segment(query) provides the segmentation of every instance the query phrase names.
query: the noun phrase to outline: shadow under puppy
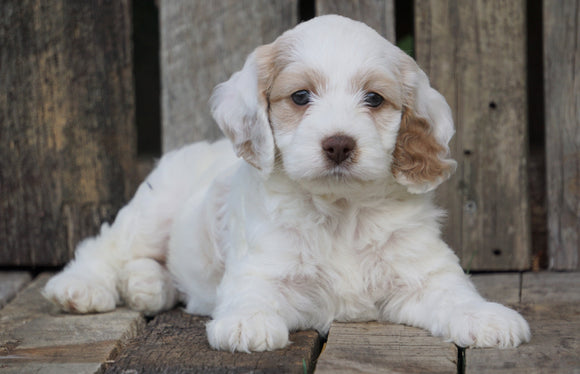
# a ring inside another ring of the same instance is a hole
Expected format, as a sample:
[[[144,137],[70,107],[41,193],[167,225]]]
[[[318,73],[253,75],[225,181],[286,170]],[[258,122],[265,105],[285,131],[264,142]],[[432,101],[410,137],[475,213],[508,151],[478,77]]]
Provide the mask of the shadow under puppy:
[[[445,214],[432,203],[432,191],[455,171],[456,162],[449,158],[448,143],[454,132],[450,108],[412,59],[366,25],[340,16],[322,16],[301,24],[251,53],[242,69],[216,88],[211,103],[214,117],[228,140],[190,145],[165,155],[112,225],[103,224],[100,234],[79,244],[73,261],[47,284],[44,295],[67,311],[82,313],[108,311],[123,303],[149,314],[169,309],[181,300],[189,313],[212,315],[206,331],[212,348],[246,352],[278,349],[287,346],[289,330],[314,328],[326,334],[332,321],[389,321],[421,327],[458,345],[512,347],[531,339],[528,324],[516,311],[483,299],[463,272],[454,253],[440,238],[440,220]]]

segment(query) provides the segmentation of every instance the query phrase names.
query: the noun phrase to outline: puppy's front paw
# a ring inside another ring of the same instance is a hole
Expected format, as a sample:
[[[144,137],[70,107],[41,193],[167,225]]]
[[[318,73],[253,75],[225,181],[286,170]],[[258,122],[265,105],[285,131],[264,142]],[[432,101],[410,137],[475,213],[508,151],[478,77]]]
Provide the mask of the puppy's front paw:
[[[529,326],[523,317],[515,311],[497,303],[487,302],[475,304],[461,307],[457,310],[450,322],[450,326],[449,330],[450,334],[449,338],[458,345],[464,347],[468,346],[477,347],[494,347],[503,348],[516,347],[521,343],[530,341],[531,335]]]
[[[81,277],[64,272],[50,279],[43,291],[44,297],[61,307],[64,311],[77,313],[106,312],[115,309],[119,297],[116,290],[111,290],[97,282],[91,282]]]
[[[218,318],[208,323],[206,327],[209,342],[212,347],[219,350],[240,351],[244,352],[273,350],[283,348],[288,344],[288,329],[282,319],[277,316],[273,316],[262,313],[257,313],[250,317],[236,316],[230,316],[223,318]]]

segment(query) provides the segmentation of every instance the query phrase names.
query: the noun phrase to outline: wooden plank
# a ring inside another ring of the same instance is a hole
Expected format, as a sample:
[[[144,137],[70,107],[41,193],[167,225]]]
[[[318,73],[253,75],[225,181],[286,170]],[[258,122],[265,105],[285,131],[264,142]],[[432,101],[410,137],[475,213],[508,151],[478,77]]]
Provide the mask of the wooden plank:
[[[516,307],[523,315],[530,325],[532,333],[532,341],[515,349],[466,349],[466,372],[483,373],[520,373],[524,374],[545,373],[569,373],[577,371],[580,365],[578,334],[580,327],[580,273],[557,273],[542,272],[538,273],[526,273],[522,275],[521,303]],[[490,275],[489,278],[495,278],[498,285],[500,278],[504,275]],[[477,277],[473,280],[477,283]]]
[[[17,292],[21,290],[26,284],[30,282],[31,278],[30,274],[26,272],[18,271],[14,271],[8,272],[4,271],[0,273],[0,309],[6,305],[10,300],[16,296]]]
[[[514,349],[466,349],[466,372],[486,374],[496,373],[523,374],[549,373],[553,374],[564,373],[577,373],[580,366],[580,346],[578,336],[580,329],[580,303],[571,303],[567,304],[536,304],[518,308],[530,325],[532,333],[532,338],[530,342]]]
[[[2,66],[0,70],[0,188],[0,265],[48,266],[61,265],[69,260],[78,241],[86,236],[95,234],[103,220],[109,220],[134,191],[130,176],[134,168],[135,140],[132,74],[130,1],[22,0],[0,1],[0,38]]]
[[[318,360],[316,370],[316,374],[327,373],[456,373],[458,353],[455,345],[443,342],[440,338],[432,337],[427,331],[407,326],[387,323],[370,322],[364,323],[335,323],[331,327],[326,347]]]
[[[234,353],[212,350],[207,341],[205,325],[209,318],[190,315],[180,310],[172,310],[158,316],[148,324],[145,333],[131,341],[115,361],[107,365],[105,373],[130,373],[153,372],[179,373],[299,373],[312,372],[315,359],[320,351],[321,344],[318,334],[314,331],[305,331],[292,333],[289,338],[293,343],[285,349],[270,352]]]
[[[416,0],[415,5],[415,37],[417,61],[430,77],[433,86],[444,95],[452,109],[457,131],[451,146],[453,156],[458,162],[457,172],[453,178],[439,188],[439,197],[449,212],[449,218],[446,239],[459,255],[464,268],[472,270],[521,270],[530,268],[530,233],[527,179],[527,131],[525,1],[458,1]]]
[[[56,307],[42,297],[40,293],[51,274],[44,274],[39,277],[10,303],[0,311],[0,372],[5,373],[95,373],[106,360],[112,359],[125,342],[144,328],[144,320],[139,313],[122,308],[110,313],[86,315],[73,315],[60,313]]]
[[[395,43],[395,27],[394,0],[363,0],[359,1],[345,0],[316,0],[316,11],[317,15],[332,14],[339,14],[365,23],[373,28],[389,41]]]
[[[522,303],[548,304],[552,303],[556,304],[563,303],[580,303],[580,273],[561,273],[541,272],[539,273],[524,273],[522,284]]]
[[[163,136],[163,150],[168,151],[190,142],[208,139],[216,139],[222,137],[220,130],[214,123],[209,110],[208,100],[215,85],[225,80],[234,72],[241,69],[248,54],[258,46],[273,41],[279,34],[295,25],[297,21],[297,0],[240,0],[206,1],[170,0],[160,2],[161,36],[162,118]]]
[[[521,275],[518,273],[501,273],[499,274],[483,274],[473,275],[471,279],[479,292],[483,297],[490,301],[513,305],[520,303],[520,291]]]
[[[580,112],[580,44],[577,39],[580,32],[580,0],[559,1],[555,0],[545,0],[543,4],[544,40],[544,75],[545,97],[547,182],[549,257],[549,268],[560,270],[580,270]]]

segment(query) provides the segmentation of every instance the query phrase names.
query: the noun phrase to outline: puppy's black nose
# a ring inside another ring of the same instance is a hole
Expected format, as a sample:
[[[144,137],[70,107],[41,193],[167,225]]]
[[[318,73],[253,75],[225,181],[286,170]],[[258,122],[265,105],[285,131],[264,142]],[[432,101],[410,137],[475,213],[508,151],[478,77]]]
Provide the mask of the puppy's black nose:
[[[328,159],[337,165],[339,165],[350,157],[356,146],[356,142],[352,137],[344,135],[334,135],[336,136],[331,136],[323,140],[322,144],[322,148],[324,152]]]

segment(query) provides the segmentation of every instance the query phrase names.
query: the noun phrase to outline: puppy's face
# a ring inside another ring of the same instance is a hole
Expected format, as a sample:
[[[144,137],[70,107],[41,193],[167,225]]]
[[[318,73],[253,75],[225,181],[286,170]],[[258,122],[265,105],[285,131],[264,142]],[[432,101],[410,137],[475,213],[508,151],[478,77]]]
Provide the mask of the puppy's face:
[[[245,67],[228,81],[217,88],[212,101],[214,116],[241,156],[265,174],[276,168],[292,179],[311,188],[318,186],[348,185],[354,182],[383,181],[394,178],[414,193],[431,190],[448,177],[454,169],[454,161],[446,159],[448,150],[447,143],[454,131],[449,108],[442,97],[430,87],[424,74],[408,56],[363,24],[338,16],[324,16],[304,23],[285,33],[273,43],[259,48],[249,57]],[[235,98],[243,88],[250,89],[250,98]]]
[[[402,113],[402,87],[397,77],[398,71],[392,69],[395,64],[387,64],[383,46],[375,47],[384,40],[373,33],[360,33],[359,29],[337,28],[330,32],[324,27],[320,30],[296,29],[281,37],[273,44],[258,51],[258,56],[266,70],[262,70],[265,78],[270,77],[271,83],[262,86],[267,88],[266,94],[269,105],[269,118],[284,170],[293,180],[317,182],[369,181],[388,177]]]

